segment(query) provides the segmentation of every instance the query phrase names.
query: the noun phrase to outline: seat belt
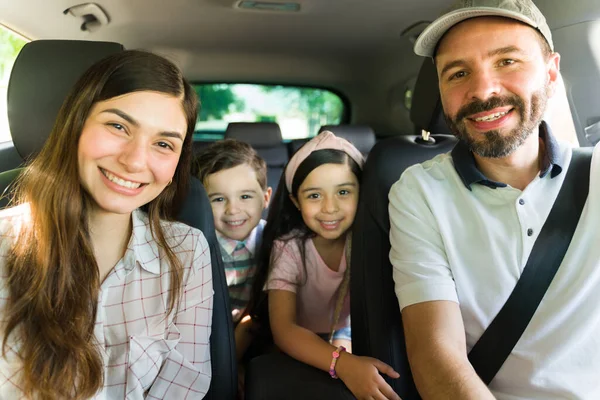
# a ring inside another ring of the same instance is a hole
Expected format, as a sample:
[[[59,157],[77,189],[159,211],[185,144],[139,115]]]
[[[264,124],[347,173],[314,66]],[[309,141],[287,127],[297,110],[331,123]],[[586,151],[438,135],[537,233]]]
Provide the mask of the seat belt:
[[[469,353],[468,359],[483,382],[488,386],[510,354],[527,327],[559,268],[568,249],[588,196],[592,148],[578,148],[573,149],[572,158],[565,178],[556,200],[535,242],[523,272],[507,301]]]

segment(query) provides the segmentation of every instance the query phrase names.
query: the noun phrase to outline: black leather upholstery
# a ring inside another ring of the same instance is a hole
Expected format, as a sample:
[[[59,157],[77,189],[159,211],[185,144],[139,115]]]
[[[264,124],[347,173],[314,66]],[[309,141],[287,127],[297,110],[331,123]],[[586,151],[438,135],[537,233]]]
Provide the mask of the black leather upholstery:
[[[389,254],[390,250],[389,233],[388,193],[392,184],[396,182],[407,167],[428,160],[441,153],[449,152],[457,142],[453,135],[440,134],[448,131],[442,116],[442,110],[437,84],[437,74],[432,61],[426,58],[420,72],[414,94],[411,115],[416,126],[432,132],[430,142],[425,142],[420,135],[391,138],[378,142],[371,151],[364,167],[358,208],[353,227],[351,299],[352,341],[355,354],[372,356],[389,364],[400,373],[401,378],[394,380],[385,377],[403,400],[419,399],[412,377],[406,354],[404,335],[399,307],[395,293]]]
[[[278,124],[270,122],[257,122],[255,123],[243,122],[229,124],[225,133],[225,138],[236,139],[250,144],[267,163],[267,179],[268,185],[272,187],[274,192],[276,191],[280,177],[289,158],[287,146],[283,142],[281,131]]]
[[[287,145],[288,145],[288,149],[289,157],[291,158],[295,152],[311,139],[312,138],[303,138],[301,139],[294,139],[289,141]]]
[[[246,400],[277,400],[281,399],[290,400],[350,400],[355,398],[341,380],[334,380],[326,372],[316,369],[298,361],[282,353],[272,353],[257,357],[251,360],[246,375]]]
[[[337,136],[344,138],[349,141],[366,157],[376,142],[376,136],[372,128],[366,125],[356,125],[344,124],[342,125],[324,125],[319,129],[319,133],[323,131],[331,131]],[[301,147],[311,139],[309,138],[291,140],[288,144],[288,150],[290,157]]]
[[[203,140],[201,141],[194,141],[193,144],[193,152],[195,156],[196,156],[206,149],[209,146],[215,142],[216,141],[209,141]]]
[[[325,125],[320,128],[319,133],[323,131],[331,131],[337,136],[344,138],[353,144],[363,155],[367,156],[376,142],[376,137],[372,127],[365,125],[354,125],[347,124],[343,125]]]
[[[31,42],[24,46],[17,58],[11,72],[7,96],[9,125],[15,147],[23,159],[27,159],[41,149],[49,134],[60,107],[68,92],[83,72],[97,61],[106,56],[123,50],[123,46],[117,43],[103,42],[55,40],[41,40]]]
[[[120,44],[102,42],[49,40],[29,42],[23,49],[14,65],[9,84],[8,95],[9,122],[15,145],[22,157],[26,158],[39,152],[48,136],[60,107],[70,88],[84,71],[98,60],[123,49]],[[205,399],[226,400],[235,399],[237,391],[237,376],[235,356],[235,348],[227,288],[219,249],[215,235],[211,207],[203,187],[197,179],[192,178],[189,193],[178,216],[179,220],[189,225],[202,230],[209,244],[211,253],[214,295],[212,329],[210,340],[212,363],[212,379],[210,388]],[[21,170],[17,169],[0,173],[0,194],[10,185]],[[0,200],[0,207],[5,207],[8,199],[4,198]]]
[[[425,130],[431,133],[440,134],[451,134],[444,119],[439,90],[439,83],[436,68],[432,60],[426,57],[422,65],[415,85],[410,116],[412,121],[419,130]]]
[[[400,373],[401,377],[395,380],[386,378],[403,400],[418,399],[405,353],[404,337],[398,303],[394,290],[392,275],[392,268],[389,258],[390,245],[389,234],[388,194],[391,186],[408,166],[427,160],[440,153],[450,151],[456,142],[453,136],[437,135],[435,144],[420,144],[415,141],[419,136],[411,136],[392,138],[378,142],[370,153],[363,171],[359,204],[353,227],[351,290],[351,313],[353,350],[355,354],[375,357],[391,365]]]
[[[241,140],[259,148],[276,146],[282,144],[282,136],[280,128],[275,122],[236,122],[234,123],[229,123],[225,133],[225,138]]]
[[[204,187],[197,178],[192,177],[190,181],[189,194],[185,200],[177,218],[179,221],[199,229],[204,233],[210,248],[214,289],[213,306],[212,329],[210,338],[212,369],[212,377],[210,389],[205,398],[213,400],[235,399],[237,391],[237,365],[233,332],[233,324],[231,316],[227,284],[219,246],[216,237],[211,207]]]

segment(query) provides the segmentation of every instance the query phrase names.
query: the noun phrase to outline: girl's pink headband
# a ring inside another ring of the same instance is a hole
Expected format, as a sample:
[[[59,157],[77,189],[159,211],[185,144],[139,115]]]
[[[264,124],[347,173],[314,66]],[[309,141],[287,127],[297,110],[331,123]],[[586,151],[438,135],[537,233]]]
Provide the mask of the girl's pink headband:
[[[331,149],[343,151],[357,163],[361,169],[364,163],[364,157],[351,143],[344,139],[337,137],[330,131],[324,131],[305,144],[296,152],[288,163],[285,172],[285,182],[289,193],[292,193],[292,182],[298,166],[314,151],[325,149]]]

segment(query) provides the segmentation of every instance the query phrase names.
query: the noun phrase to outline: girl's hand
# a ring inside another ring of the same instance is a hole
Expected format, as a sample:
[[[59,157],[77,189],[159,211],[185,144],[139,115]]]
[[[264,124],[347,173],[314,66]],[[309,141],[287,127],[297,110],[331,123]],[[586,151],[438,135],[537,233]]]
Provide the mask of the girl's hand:
[[[399,374],[388,365],[377,359],[369,357],[357,356],[343,352],[337,362],[336,368],[336,372],[339,377],[358,400],[368,399],[383,400],[401,400],[388,383],[383,378],[379,373],[380,372],[385,374],[392,378],[398,378]]]

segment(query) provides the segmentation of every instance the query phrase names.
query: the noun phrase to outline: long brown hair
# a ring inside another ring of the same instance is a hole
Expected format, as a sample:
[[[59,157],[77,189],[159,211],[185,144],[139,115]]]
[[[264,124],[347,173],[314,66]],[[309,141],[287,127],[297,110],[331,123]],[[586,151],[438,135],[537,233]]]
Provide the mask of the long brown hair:
[[[87,70],[75,85],[62,105],[49,138],[40,153],[23,172],[17,186],[15,204],[30,204],[31,221],[24,225],[17,238],[7,261],[9,299],[6,305],[2,352],[6,357],[6,347],[11,333],[17,340],[18,353],[23,365],[20,385],[28,398],[55,399],[59,398],[80,399],[92,397],[103,385],[103,361],[94,336],[98,296],[100,285],[99,274],[88,230],[87,211],[91,199],[81,186],[78,171],[78,143],[85,122],[94,103],[137,91],[154,91],[180,97],[187,122],[187,130],[179,162],[171,184],[156,198],[144,207],[148,214],[152,233],[170,264],[171,277],[168,313],[173,312],[179,299],[183,273],[181,264],[167,243],[159,220],[172,220],[188,188],[192,148],[192,138],[197,114],[198,102],[196,94],[177,67],[162,57],[142,51],[124,51],[103,59]]]

